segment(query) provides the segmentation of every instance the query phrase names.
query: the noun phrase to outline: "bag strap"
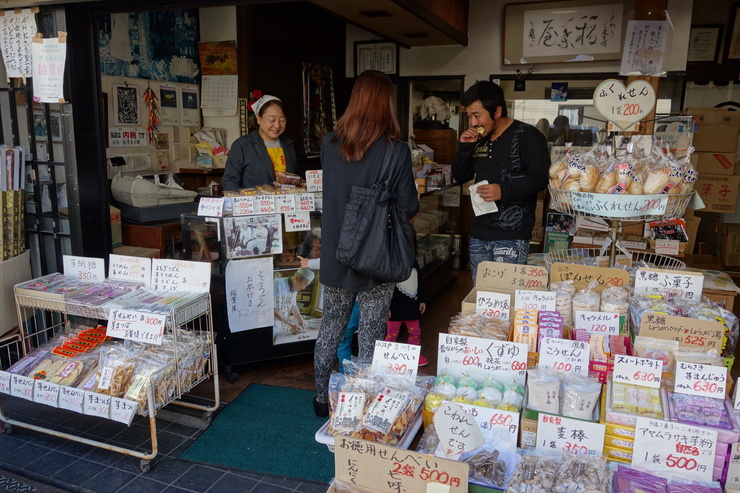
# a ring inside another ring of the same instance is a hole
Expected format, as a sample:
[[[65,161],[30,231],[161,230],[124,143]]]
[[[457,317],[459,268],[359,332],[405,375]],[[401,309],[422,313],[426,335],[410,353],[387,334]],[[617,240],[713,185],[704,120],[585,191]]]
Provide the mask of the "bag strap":
[[[395,147],[392,142],[386,147],[384,155],[383,163],[379,173],[377,183],[381,183],[383,180],[383,178],[386,174],[386,170],[388,170],[386,178],[385,176],[385,181],[390,181],[390,164],[391,160]]]

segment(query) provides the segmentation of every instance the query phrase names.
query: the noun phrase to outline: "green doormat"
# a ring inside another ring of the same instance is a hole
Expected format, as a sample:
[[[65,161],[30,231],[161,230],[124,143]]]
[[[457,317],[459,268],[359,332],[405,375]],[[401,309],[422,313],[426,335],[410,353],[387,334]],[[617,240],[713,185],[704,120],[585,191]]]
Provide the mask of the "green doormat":
[[[257,384],[250,384],[239,396],[217,415],[206,431],[181,455],[181,459],[268,474],[325,483],[329,483],[334,475],[334,454],[329,451],[326,445],[316,442],[315,435],[327,420],[315,417],[312,402],[314,391]]]

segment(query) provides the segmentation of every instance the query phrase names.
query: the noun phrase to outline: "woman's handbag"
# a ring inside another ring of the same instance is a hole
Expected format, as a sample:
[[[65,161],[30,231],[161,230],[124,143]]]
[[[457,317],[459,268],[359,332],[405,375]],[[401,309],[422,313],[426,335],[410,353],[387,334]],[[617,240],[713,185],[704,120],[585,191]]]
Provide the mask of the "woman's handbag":
[[[394,147],[390,145],[386,150],[383,163],[377,183],[371,187],[353,186],[345,212],[336,253],[337,260],[344,266],[381,282],[401,282],[409,277],[415,261],[414,230],[405,213],[395,202],[390,192],[390,163]]]

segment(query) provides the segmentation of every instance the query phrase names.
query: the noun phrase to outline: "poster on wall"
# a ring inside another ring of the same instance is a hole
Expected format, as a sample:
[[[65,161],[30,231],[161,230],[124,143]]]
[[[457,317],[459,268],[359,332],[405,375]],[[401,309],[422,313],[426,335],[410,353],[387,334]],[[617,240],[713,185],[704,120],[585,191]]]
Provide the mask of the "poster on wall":
[[[668,21],[643,21],[629,20],[625,39],[620,71],[620,75],[628,76],[632,75],[663,76],[667,75],[663,69],[663,62],[666,51],[667,38],[670,27]]]
[[[99,34],[98,32],[101,74],[173,82],[194,84],[200,71],[197,40],[199,30],[197,9],[175,9],[124,13],[102,14],[98,16]]]
[[[200,127],[200,114],[199,107],[198,86],[185,86],[180,88],[181,100],[181,108],[180,125],[185,126],[191,126]]]
[[[178,100],[179,100],[177,87],[164,85],[161,85],[159,89],[160,109],[159,107],[160,117],[160,125],[180,126],[180,112]]]
[[[66,58],[66,32],[59,32],[59,37],[45,39],[38,36],[33,39],[32,47],[33,63],[33,98],[35,102],[48,103],[65,103],[63,92],[64,73]]]
[[[313,288],[318,284],[315,272],[307,268],[275,272],[274,287],[274,306],[273,341],[275,345],[316,339],[321,323],[321,317],[312,317],[316,289]]]
[[[140,125],[139,93],[139,87],[134,85],[114,85],[114,91],[113,114],[113,125]]]
[[[229,325],[229,329],[233,333],[272,325],[274,315],[273,276],[272,257],[267,257],[253,259],[232,261],[227,264],[225,271],[225,291]]]
[[[35,21],[34,10],[38,12],[38,8],[33,9],[23,9],[20,13],[10,10],[4,11],[4,15],[0,19],[0,48],[8,77],[17,77],[32,76],[33,72],[32,61],[32,40],[37,32],[37,26]]]
[[[208,42],[202,42],[198,44],[198,50],[200,58],[202,75],[237,75],[236,41],[230,41]]]
[[[235,259],[261,255],[281,254],[283,250],[282,227],[281,214],[227,217],[223,218],[224,223],[225,237],[227,239],[226,250],[227,259]]]

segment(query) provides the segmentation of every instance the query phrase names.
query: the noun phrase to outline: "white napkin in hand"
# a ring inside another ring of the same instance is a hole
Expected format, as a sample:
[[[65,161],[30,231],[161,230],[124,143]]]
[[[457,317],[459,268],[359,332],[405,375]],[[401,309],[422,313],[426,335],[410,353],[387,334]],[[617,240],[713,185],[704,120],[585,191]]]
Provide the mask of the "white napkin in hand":
[[[481,185],[488,185],[487,179],[474,184],[469,187],[472,205],[475,216],[476,216],[499,211],[495,201],[486,202],[478,193],[477,188]]]

